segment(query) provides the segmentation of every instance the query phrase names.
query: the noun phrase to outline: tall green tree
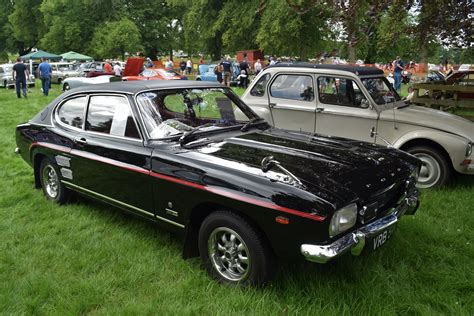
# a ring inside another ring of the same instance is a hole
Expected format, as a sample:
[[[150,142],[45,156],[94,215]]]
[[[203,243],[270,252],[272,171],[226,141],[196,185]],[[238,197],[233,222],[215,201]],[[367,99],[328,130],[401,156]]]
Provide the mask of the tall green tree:
[[[183,38],[183,28],[182,21],[185,8],[179,5],[171,5],[164,1],[135,0],[126,2],[123,8],[123,15],[127,16],[130,20],[134,21],[139,30],[146,55],[155,60],[158,53],[168,53],[172,54],[172,49],[181,49],[185,46]]]
[[[123,18],[118,21],[108,22],[97,27],[90,45],[96,56],[101,59],[112,57],[120,57],[124,60],[126,52],[136,52],[142,49],[140,33],[137,26],[132,21],[127,18]]]
[[[47,29],[40,42],[43,47],[47,47],[53,51],[60,53],[72,50],[87,53],[93,53],[89,45],[98,26],[104,22],[118,20],[122,14],[126,0],[77,0],[73,1],[65,0],[43,0],[40,9],[44,19]]]
[[[8,60],[8,53],[11,49],[13,44],[11,39],[12,29],[11,25],[9,21],[9,16],[13,11],[13,2],[8,0],[4,1],[0,1],[0,60]]]
[[[32,48],[36,47],[45,29],[45,26],[43,20],[43,16],[40,11],[40,7],[42,0],[15,0],[13,3],[13,10],[9,17],[9,22],[11,26],[12,36],[11,41],[12,39],[13,44],[19,55],[24,55],[30,52]]]
[[[328,25],[326,21],[329,15],[329,11],[324,1],[306,0],[289,0],[285,1],[275,0],[267,0],[262,15],[256,40],[260,47],[266,51],[279,55],[299,55],[304,61],[310,55],[315,53],[322,44],[324,37],[327,32]]]
[[[473,45],[473,41],[474,31],[473,32],[474,1],[470,0],[412,0],[412,9],[416,14],[416,19],[412,31],[419,45],[420,60],[424,63],[427,59],[430,45],[435,44],[442,44],[447,46],[468,48]]]

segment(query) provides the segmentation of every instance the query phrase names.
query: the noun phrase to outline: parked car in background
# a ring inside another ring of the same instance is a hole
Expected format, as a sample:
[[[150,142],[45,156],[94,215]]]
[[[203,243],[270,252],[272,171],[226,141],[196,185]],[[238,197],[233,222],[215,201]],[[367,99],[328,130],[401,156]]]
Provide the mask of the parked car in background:
[[[244,94],[243,99],[254,111],[275,127],[291,130],[342,137],[381,144],[388,143],[392,146],[408,152],[420,159],[423,163],[419,179],[418,186],[424,188],[445,185],[455,172],[468,175],[474,175],[474,155],[472,151],[474,140],[474,123],[461,117],[444,112],[412,105],[403,101],[384,76],[383,71],[376,68],[339,65],[319,65],[302,63],[300,64],[279,64],[265,68],[262,72],[251,84]]]
[[[312,136],[272,128],[252,111],[228,88],[216,83],[177,80],[171,81],[157,80],[114,83],[84,87],[63,94],[27,123],[18,125],[16,130],[17,152],[33,169],[36,188],[41,188],[48,200],[64,204],[73,191],[95,198],[156,223],[184,237],[183,258],[200,256],[209,274],[221,282],[238,285],[257,285],[268,282],[275,274],[278,258],[297,258],[323,263],[349,252],[358,256],[363,251],[373,251],[385,244],[402,215],[414,214],[418,206],[418,192],[415,187],[421,162],[411,155],[395,149],[346,139]]]
[[[12,74],[14,64],[0,64],[0,82],[2,87],[5,88],[10,88],[15,87],[15,82],[13,79],[13,72]],[[35,78],[33,74],[30,74],[28,79],[27,77],[27,84],[30,88],[31,87],[35,86]]]
[[[186,76],[179,75],[178,73],[173,70],[164,69],[160,68],[147,68],[139,74],[135,76],[124,76],[121,78],[125,81],[144,80],[187,80]]]
[[[92,78],[84,77],[72,77],[64,79],[61,83],[61,90],[64,91],[68,91],[68,90],[83,86],[90,85],[105,83],[113,82],[117,81],[121,81],[121,77],[119,77],[112,75],[101,75],[103,76],[91,77]]]
[[[199,66],[199,73],[196,77],[197,82],[198,81],[206,81],[217,82],[217,76],[214,72],[214,70],[217,65],[218,64],[202,64],[200,65]],[[234,63],[233,66],[233,71],[231,75],[231,79],[230,82],[232,86],[237,86],[238,84],[237,77],[238,77],[240,73],[240,69],[238,65]]]
[[[95,61],[91,62],[88,62],[79,64],[78,70],[79,74],[79,76],[86,77],[95,77],[105,75],[114,75],[113,71],[111,72],[105,72],[104,67],[105,62],[100,62]]]
[[[77,64],[71,63],[57,62],[59,63],[50,63],[52,70],[51,82],[61,84],[61,82],[65,79],[69,77],[75,77],[79,76],[79,71],[76,69],[78,68]]]

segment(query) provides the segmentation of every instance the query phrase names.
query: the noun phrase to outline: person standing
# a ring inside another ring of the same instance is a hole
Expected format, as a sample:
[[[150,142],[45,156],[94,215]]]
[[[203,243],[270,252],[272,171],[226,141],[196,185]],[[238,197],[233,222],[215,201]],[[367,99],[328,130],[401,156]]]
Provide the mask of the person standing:
[[[254,67],[255,75],[258,75],[259,73],[262,69],[262,65],[260,61],[260,59],[257,59],[256,63],[255,61]]]
[[[249,70],[250,69],[246,58],[245,56],[243,60],[239,65],[241,72],[240,76],[241,78],[239,85],[243,88],[247,88],[248,84]],[[243,72],[245,73],[242,73]]]
[[[16,92],[18,98],[21,98],[21,89],[23,93],[23,97],[27,98],[27,92],[26,81],[29,75],[28,70],[26,66],[21,59],[22,58],[17,58],[17,61],[13,67],[12,76],[15,81]]]
[[[191,75],[192,71],[193,64],[191,60],[192,59],[188,59],[186,63],[186,68],[188,76],[189,75]]]
[[[230,60],[230,57],[226,57],[228,58],[219,64],[222,66],[224,74],[223,78],[224,84],[225,86],[230,87],[231,74],[232,70],[232,64]]]
[[[48,97],[49,87],[50,89],[51,76],[52,70],[50,64],[48,63],[46,58],[42,58],[42,64],[41,62],[38,68],[39,72],[39,76],[42,82],[42,86],[43,94]]]
[[[394,72],[394,88],[396,91],[400,91],[401,87],[401,76],[403,69],[403,63],[400,59],[400,56],[397,56],[396,60],[393,62]]]
[[[223,80],[223,67],[220,62],[219,64],[215,66],[214,73],[216,74],[216,78],[218,82],[222,84]]]
[[[113,71],[112,67],[109,61],[110,60],[106,60],[103,67],[104,68],[104,72],[108,74],[112,73]]]
[[[180,63],[179,64],[181,74],[183,77],[186,73],[186,61],[185,63],[184,59],[181,59]]]
[[[120,65],[120,63],[118,62],[116,62],[113,69],[115,76],[119,76],[120,78],[122,71]]]

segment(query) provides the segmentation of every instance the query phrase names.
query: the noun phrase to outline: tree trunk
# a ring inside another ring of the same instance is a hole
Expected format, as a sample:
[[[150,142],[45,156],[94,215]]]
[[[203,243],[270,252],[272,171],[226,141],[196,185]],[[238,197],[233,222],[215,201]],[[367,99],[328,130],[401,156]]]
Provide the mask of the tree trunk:
[[[372,30],[369,29],[368,44],[368,50],[365,59],[364,63],[369,64],[373,64],[375,63],[375,59],[377,55],[377,50],[378,36],[377,31],[376,29]]]
[[[156,61],[157,59],[158,50],[154,47],[150,48],[149,47],[146,51],[146,56],[150,58],[152,61]]]
[[[355,63],[355,49],[354,45],[350,42],[348,44],[348,59],[349,63]]]

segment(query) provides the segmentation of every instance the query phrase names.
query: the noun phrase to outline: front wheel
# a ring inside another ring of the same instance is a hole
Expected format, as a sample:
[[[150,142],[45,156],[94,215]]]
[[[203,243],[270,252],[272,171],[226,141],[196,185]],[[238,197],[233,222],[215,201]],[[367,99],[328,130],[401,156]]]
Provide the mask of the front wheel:
[[[60,204],[64,204],[69,200],[70,192],[64,185],[60,180],[59,170],[56,164],[47,159],[43,159],[41,163],[39,172],[41,184],[43,192],[47,199]]]
[[[448,183],[451,177],[451,167],[449,163],[442,153],[438,150],[429,146],[416,146],[408,149],[407,151],[422,161],[422,165],[417,185],[418,188],[424,188],[439,187]]]
[[[235,213],[224,211],[219,211],[210,214],[202,223],[199,233],[199,251],[205,267],[209,274],[220,282],[228,284],[239,284],[244,286],[251,285],[262,285],[269,281],[274,275],[276,261],[272,252],[260,234],[244,219]]]
[[[63,87],[63,91],[67,91],[70,90],[70,85],[68,83],[64,83]]]

